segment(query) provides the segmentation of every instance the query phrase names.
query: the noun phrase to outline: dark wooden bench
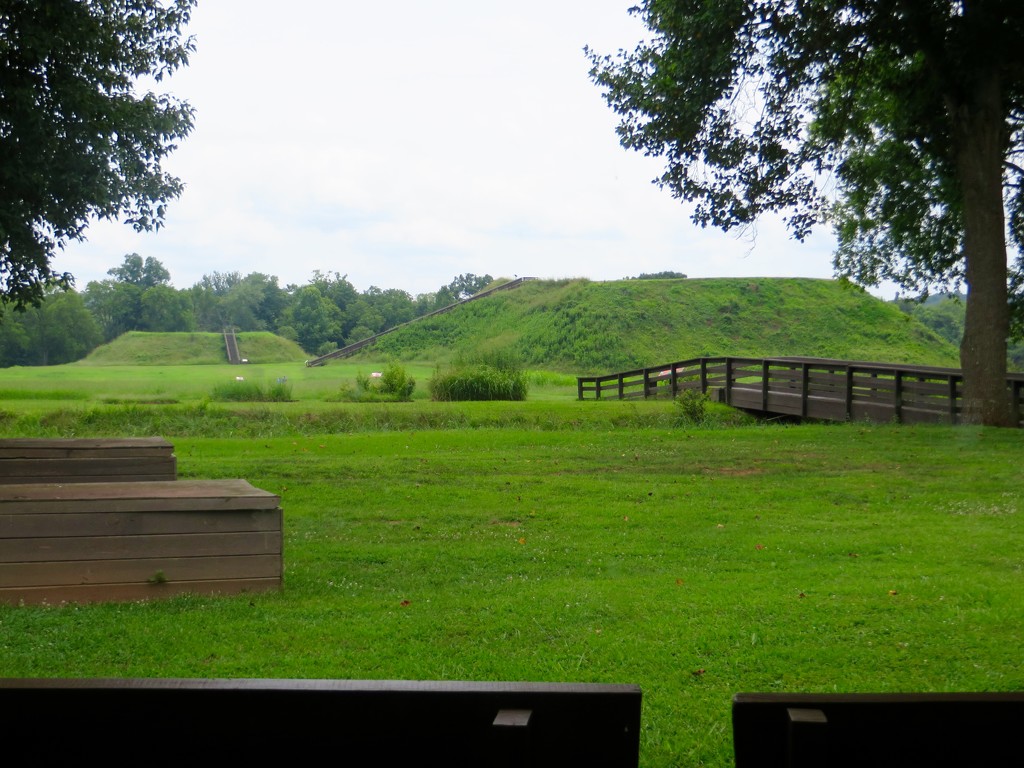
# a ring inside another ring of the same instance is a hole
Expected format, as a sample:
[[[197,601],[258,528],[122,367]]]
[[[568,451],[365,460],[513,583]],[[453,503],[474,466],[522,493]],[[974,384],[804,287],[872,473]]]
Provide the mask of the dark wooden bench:
[[[162,438],[83,439],[54,439],[34,438],[0,439],[0,483],[101,482],[174,480],[176,476],[176,461],[171,444]]]
[[[1020,768],[1024,763],[1024,693],[947,693],[937,694],[739,694],[734,697],[732,709],[736,768],[906,768],[911,765],[932,768],[963,768],[968,765],[989,768]]]
[[[278,496],[253,487],[245,480],[182,480],[149,482],[0,485],[0,603],[27,603],[146,599],[188,592],[206,594],[277,589],[282,583],[282,514]]]
[[[403,681],[138,679],[108,680],[0,679],[0,702],[5,732],[12,735],[6,748],[7,760],[42,765],[77,764],[96,757],[105,765],[144,763],[160,765],[256,765],[271,760],[285,764],[323,761],[345,765],[478,767],[527,766],[534,768],[577,766],[623,768],[638,766],[641,692],[636,685]]]

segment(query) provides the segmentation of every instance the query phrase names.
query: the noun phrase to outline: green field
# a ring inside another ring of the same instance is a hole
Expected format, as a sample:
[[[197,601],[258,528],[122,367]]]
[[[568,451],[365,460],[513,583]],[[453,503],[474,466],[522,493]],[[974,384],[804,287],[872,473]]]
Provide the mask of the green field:
[[[671,401],[576,401],[571,378],[537,373],[534,394],[524,403],[335,403],[327,399],[347,377],[378,368],[366,362],[307,370],[299,363],[248,367],[244,375],[293,381],[296,403],[236,405],[209,402],[209,388],[243,369],[229,366],[72,366],[4,371],[0,436],[160,434],[173,442],[183,478],[240,477],[281,496],[285,515],[285,588],[279,593],[103,605],[0,607],[0,676],[306,677],[627,682],[643,688],[642,765],[731,765],[730,697],[740,691],[999,691],[1024,689],[1020,653],[1024,643],[1024,491],[1020,482],[1024,432],[975,428],[762,424],[713,408],[710,427],[687,426]],[[430,366],[409,369],[425,382]]]

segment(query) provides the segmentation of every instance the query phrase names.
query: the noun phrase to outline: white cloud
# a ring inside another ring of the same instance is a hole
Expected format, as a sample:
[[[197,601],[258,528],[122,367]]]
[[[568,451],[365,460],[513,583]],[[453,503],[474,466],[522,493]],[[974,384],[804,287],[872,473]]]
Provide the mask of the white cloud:
[[[285,5],[267,0],[200,2],[191,27],[199,48],[189,68],[172,77],[168,88],[197,108],[197,128],[167,164],[187,185],[184,195],[170,206],[166,228],[154,235],[137,235],[123,225],[100,223],[89,228],[88,243],[70,246],[56,264],[85,281],[101,278],[130,251],[160,259],[181,288],[215,270],[277,274],[282,284],[306,282],[315,269],[345,273],[357,287],[398,287],[415,293],[433,290],[461,272],[609,279],[671,269],[695,276],[756,275],[830,276],[831,238],[821,235],[802,245],[790,241],[776,219],[764,222],[754,243],[691,225],[686,207],[649,182],[660,170],[658,162],[621,149],[614,133],[615,118],[588,77],[584,44],[606,52],[634,46],[644,32],[620,0],[568,0],[496,4],[457,0],[399,0],[383,5],[296,0]]]

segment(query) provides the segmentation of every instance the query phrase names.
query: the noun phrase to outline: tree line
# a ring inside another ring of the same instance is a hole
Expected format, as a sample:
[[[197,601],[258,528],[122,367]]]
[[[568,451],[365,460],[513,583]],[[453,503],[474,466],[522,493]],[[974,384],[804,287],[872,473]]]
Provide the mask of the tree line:
[[[220,332],[228,326],[238,331],[269,331],[295,341],[309,354],[322,354],[459,301],[477,293],[494,280],[490,275],[461,274],[435,291],[413,296],[404,290],[370,287],[360,293],[344,274],[315,271],[308,284],[279,286],[278,277],[255,272],[211,272],[189,288],[174,289],[169,272],[159,260],[129,253],[120,265],[108,270],[109,279],[89,282],[83,291],[50,290],[38,306],[7,314],[0,325],[0,366],[62,364],[81,359],[96,347],[130,331],[165,332]]]

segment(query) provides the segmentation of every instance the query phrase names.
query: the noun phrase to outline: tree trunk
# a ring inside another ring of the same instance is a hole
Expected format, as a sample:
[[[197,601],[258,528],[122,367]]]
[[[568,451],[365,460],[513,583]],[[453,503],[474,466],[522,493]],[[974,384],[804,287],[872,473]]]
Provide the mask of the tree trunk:
[[[1001,102],[1001,86],[998,72],[992,70],[978,77],[977,87],[967,100],[956,102],[949,100],[956,151],[956,164],[962,191],[965,273],[967,292],[965,327],[960,350],[964,381],[962,421],[993,426],[1015,426],[1007,385],[1007,342],[1010,315],[1008,305],[1006,234],[1003,199],[1002,174],[1007,137]]]

